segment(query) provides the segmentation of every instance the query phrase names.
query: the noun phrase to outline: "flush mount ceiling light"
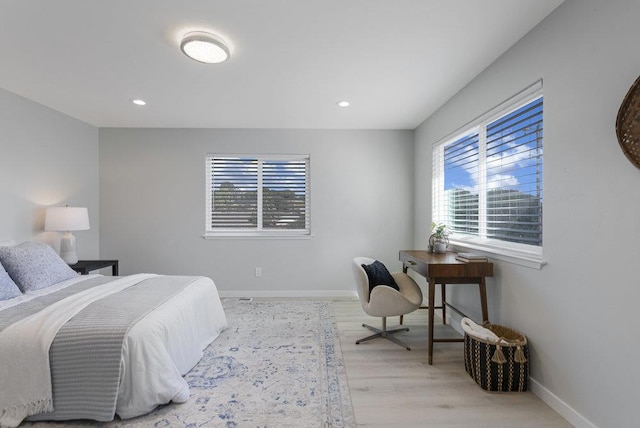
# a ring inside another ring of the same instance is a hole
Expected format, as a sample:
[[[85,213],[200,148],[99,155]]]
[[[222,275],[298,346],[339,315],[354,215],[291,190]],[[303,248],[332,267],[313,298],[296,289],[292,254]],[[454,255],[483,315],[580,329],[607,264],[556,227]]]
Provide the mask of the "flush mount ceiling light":
[[[141,106],[145,106],[147,104],[146,101],[145,101],[141,99],[132,99],[131,102],[136,105]]]
[[[346,107],[350,106],[350,103],[347,101],[341,101],[336,104],[340,107]]]
[[[188,33],[181,39],[180,47],[183,53],[192,59],[199,62],[210,64],[225,62],[230,56],[229,50],[223,41],[218,37],[210,33],[198,31]]]

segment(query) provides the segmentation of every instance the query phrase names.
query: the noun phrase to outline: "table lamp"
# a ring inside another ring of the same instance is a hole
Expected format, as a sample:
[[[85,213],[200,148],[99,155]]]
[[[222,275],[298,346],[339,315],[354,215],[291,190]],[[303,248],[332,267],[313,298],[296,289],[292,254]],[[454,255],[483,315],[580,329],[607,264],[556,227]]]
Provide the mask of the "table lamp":
[[[46,208],[44,231],[55,231],[64,232],[60,244],[60,256],[66,263],[71,265],[78,263],[78,257],[76,251],[76,239],[70,231],[87,230],[91,227],[89,226],[88,209],[85,207],[73,207],[68,206],[64,207],[50,207]]]

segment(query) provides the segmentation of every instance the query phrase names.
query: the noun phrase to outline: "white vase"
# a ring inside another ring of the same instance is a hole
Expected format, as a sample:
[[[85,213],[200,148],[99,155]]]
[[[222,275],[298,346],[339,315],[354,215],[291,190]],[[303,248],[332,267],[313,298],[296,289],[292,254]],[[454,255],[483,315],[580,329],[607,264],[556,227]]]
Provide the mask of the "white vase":
[[[444,242],[435,242],[434,245],[433,249],[434,253],[444,253],[446,252],[447,244]]]

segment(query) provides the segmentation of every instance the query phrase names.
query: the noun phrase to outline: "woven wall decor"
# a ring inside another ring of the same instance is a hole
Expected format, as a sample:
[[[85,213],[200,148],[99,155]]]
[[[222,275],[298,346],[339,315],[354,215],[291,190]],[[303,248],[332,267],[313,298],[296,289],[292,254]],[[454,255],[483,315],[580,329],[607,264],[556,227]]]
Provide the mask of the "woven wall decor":
[[[640,168],[640,76],[630,88],[623,101],[618,113],[616,123],[616,133],[618,141],[625,156],[638,168]]]

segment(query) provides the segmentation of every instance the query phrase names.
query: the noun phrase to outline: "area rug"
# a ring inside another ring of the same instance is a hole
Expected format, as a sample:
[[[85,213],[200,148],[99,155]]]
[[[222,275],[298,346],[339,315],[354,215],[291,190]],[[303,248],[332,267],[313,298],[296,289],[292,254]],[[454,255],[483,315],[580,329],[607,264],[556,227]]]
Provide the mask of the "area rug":
[[[205,350],[203,359],[185,376],[190,386],[191,396],[187,403],[165,405],[142,417],[124,421],[117,420],[100,426],[115,427],[351,427],[356,425],[340,346],[339,337],[330,302],[306,301],[246,301],[226,298],[222,303],[230,326]],[[38,424],[34,426],[59,426],[68,424]]]

